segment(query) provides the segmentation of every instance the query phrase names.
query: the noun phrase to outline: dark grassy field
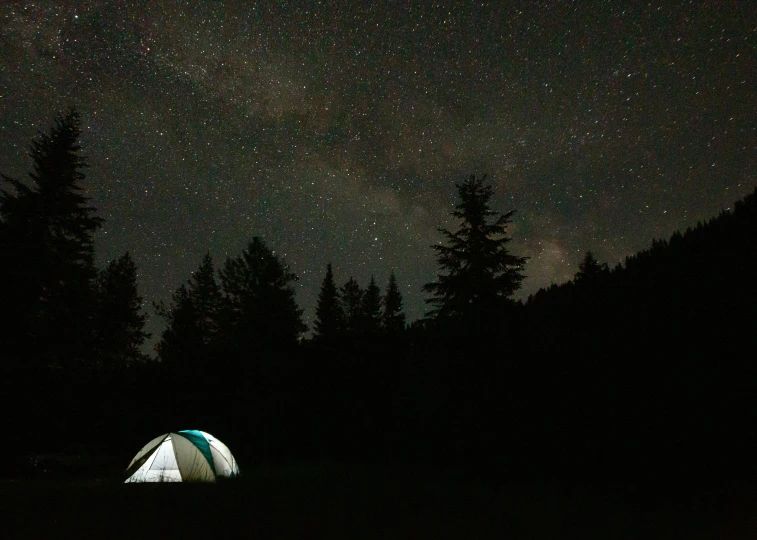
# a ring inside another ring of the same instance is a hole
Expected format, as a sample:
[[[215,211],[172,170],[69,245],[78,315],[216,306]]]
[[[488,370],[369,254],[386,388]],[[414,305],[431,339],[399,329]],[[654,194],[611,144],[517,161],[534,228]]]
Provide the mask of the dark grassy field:
[[[247,470],[241,479],[216,485],[163,484],[121,485],[115,479],[7,480],[2,484],[3,538],[82,537],[109,538],[356,538],[498,538],[521,539],[551,538],[612,539],[757,539],[757,484],[744,482],[725,482],[706,486],[683,482],[623,484],[529,483],[492,479],[481,473],[474,475],[460,471],[412,467],[319,466]]]

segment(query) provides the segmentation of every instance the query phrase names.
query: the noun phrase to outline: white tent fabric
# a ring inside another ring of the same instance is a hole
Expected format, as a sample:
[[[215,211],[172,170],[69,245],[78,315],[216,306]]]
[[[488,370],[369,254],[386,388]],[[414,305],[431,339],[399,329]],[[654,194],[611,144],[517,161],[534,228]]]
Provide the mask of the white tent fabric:
[[[230,478],[240,474],[237,462],[226,445],[208,433],[195,430],[189,430],[161,435],[152,440],[139,451],[127,468],[125,483],[146,482],[214,482],[219,478]]]
[[[238,475],[239,471],[237,463],[231,452],[225,444],[211,435],[205,432],[201,432],[209,442],[209,446],[212,454],[217,475],[224,477],[232,477]]]

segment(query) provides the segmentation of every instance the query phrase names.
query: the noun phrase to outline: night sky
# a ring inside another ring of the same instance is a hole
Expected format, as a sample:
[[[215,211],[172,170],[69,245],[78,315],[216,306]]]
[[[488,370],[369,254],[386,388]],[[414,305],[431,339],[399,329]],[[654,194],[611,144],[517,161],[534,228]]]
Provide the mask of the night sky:
[[[38,129],[47,130],[55,113],[76,104],[83,116],[83,145],[90,164],[86,186],[106,223],[95,239],[99,266],[129,249],[140,269],[139,286],[147,302],[168,298],[210,252],[217,263],[239,254],[253,236],[261,236],[298,274],[298,300],[310,324],[327,261],[332,261],[338,285],[353,276],[364,286],[373,273],[382,289],[395,268],[410,321],[425,313],[422,284],[434,280],[437,268],[431,244],[441,240],[436,227],[456,228],[449,214],[456,200],[455,183],[486,172],[496,191],[491,206],[502,213],[516,208],[511,252],[530,258],[520,299],[544,286],[570,279],[587,249],[612,266],[656,239],[715,215],[757,186],[757,3],[749,1],[684,2],[560,1],[426,3],[402,2],[294,2],[64,1],[4,2],[0,8],[0,171],[21,178],[31,168],[28,146]],[[153,315],[149,330],[159,331],[162,322]]]

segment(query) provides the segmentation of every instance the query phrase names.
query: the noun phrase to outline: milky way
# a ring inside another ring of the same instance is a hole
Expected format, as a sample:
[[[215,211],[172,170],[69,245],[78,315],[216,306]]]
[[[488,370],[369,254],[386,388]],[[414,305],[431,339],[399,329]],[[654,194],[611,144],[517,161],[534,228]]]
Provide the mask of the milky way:
[[[101,1],[4,2],[0,10],[0,171],[20,178],[30,169],[27,147],[38,129],[47,129],[55,112],[76,104],[83,116],[83,145],[90,164],[86,186],[106,224],[96,238],[99,265],[129,249],[140,268],[139,285],[147,301],[167,299],[210,251],[217,263],[240,252],[253,236],[261,236],[298,274],[298,300],[310,323],[326,263],[331,261],[339,284],[353,276],[364,286],[373,273],[382,287],[395,268],[411,321],[426,310],[421,285],[434,279],[437,267],[430,245],[441,240],[436,227],[456,227],[449,214],[456,200],[455,182],[486,173],[496,192],[491,206],[502,212],[516,209],[511,251],[529,258],[521,299],[543,286],[570,279],[587,249],[613,265],[651,242],[717,214],[757,185],[757,9],[752,2],[467,2],[448,5],[406,2],[202,2],[105,0]],[[150,330],[158,332],[161,323],[153,315]]]

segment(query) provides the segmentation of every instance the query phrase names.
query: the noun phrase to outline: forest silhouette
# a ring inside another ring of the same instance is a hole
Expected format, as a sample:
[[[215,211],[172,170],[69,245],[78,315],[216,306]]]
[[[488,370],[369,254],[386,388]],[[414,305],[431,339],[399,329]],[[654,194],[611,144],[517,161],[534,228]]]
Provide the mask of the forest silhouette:
[[[424,287],[430,308],[428,317],[406,324],[400,285],[394,272],[361,285],[352,277],[340,285],[331,264],[325,268],[311,337],[305,338],[306,328],[293,291],[297,277],[262,238],[252,237],[239,254],[218,264],[208,254],[172,297],[147,309],[137,290],[137,267],[127,252],[100,270],[94,264],[94,234],[103,222],[81,188],[87,163],[79,147],[79,115],[72,109],[32,142],[33,169],[27,182],[4,176],[0,208],[0,280],[4,322],[0,327],[6,443],[6,473],[22,470],[27,455],[80,444],[128,454],[155,434],[198,426],[223,438],[243,463],[311,461],[452,463],[500,474],[530,477],[737,474],[751,464],[757,448],[757,402],[753,336],[757,323],[757,190],[713,219],[653,244],[612,269],[587,252],[572,281],[538,291],[524,303],[512,299],[528,271],[528,260],[510,252],[508,230],[514,212],[500,214],[489,207],[493,188],[474,176],[458,184],[457,231],[440,229],[444,242],[434,246],[439,266],[438,278]],[[148,311],[167,323],[156,345],[157,361],[141,354]]]

